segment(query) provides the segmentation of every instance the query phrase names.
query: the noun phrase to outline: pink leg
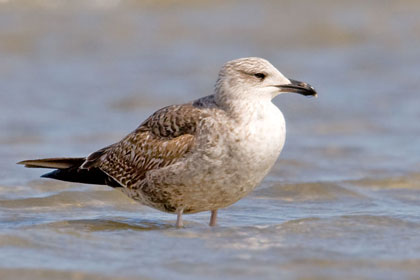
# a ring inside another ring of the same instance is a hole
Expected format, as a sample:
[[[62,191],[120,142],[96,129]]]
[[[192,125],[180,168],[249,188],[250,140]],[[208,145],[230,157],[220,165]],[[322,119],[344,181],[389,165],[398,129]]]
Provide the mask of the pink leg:
[[[177,210],[177,216],[176,227],[178,228],[182,228],[184,226],[183,223],[182,215],[183,213],[183,209],[179,209],[181,210]]]
[[[214,226],[216,225],[217,217],[217,208],[216,210],[212,210],[211,212],[211,216],[209,226]]]

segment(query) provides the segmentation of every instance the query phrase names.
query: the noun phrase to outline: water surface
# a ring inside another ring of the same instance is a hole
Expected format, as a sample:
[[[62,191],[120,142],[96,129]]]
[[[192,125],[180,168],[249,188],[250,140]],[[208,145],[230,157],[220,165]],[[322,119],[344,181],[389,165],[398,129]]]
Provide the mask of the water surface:
[[[420,94],[420,17],[420,4],[415,1],[217,1],[90,1],[7,1],[0,1],[0,236],[0,279],[7,279],[295,279],[420,279]],[[14,163],[29,158],[57,156],[82,156],[120,139],[154,111],[165,105],[184,102],[211,93],[218,69],[225,61],[244,56],[259,56],[267,58],[287,76],[313,84],[319,92],[318,100],[295,95],[283,95],[274,100],[286,117],[288,134],[284,151],[270,174],[256,191],[236,204],[219,212],[219,227],[208,228],[209,212],[186,216],[186,227],[180,230],[174,229],[175,217],[140,205],[114,190],[105,187],[52,181],[41,179],[42,169],[24,169]]]

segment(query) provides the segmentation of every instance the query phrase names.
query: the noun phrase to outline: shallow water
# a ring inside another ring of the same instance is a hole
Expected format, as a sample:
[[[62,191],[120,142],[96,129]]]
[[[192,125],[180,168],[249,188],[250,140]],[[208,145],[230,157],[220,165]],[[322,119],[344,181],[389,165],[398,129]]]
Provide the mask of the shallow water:
[[[420,94],[420,4],[416,1],[261,1],[185,2],[171,1],[145,2],[109,0],[103,1],[4,1],[0,2],[0,261],[0,279],[256,279],[420,279]],[[220,66],[227,60],[245,56],[261,56],[267,58],[287,76],[312,83],[319,92],[318,100],[283,94],[274,101],[282,110],[287,120],[288,132],[286,145],[278,162],[259,188],[248,197],[219,213],[219,227],[208,228],[209,212],[186,216],[186,227],[180,230],[174,229],[175,216],[159,212],[135,203],[117,191],[100,186],[73,184],[40,179],[43,170],[21,168],[13,163],[23,159],[54,156],[82,156],[120,139],[157,108],[174,103],[181,103],[210,93]]]

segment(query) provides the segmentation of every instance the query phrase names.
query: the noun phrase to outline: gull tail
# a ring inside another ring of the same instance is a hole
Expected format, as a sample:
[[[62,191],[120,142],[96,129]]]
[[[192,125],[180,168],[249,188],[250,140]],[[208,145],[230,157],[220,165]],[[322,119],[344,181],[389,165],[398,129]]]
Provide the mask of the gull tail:
[[[98,168],[90,168],[88,169],[80,168],[82,164],[86,161],[86,158],[48,158],[44,159],[26,160],[17,163],[29,168],[42,168],[57,169],[53,171],[45,174],[40,177],[54,179],[64,181],[81,183],[92,184],[107,185],[113,187],[121,187],[121,185],[112,178],[106,174]]]
[[[70,167],[78,166],[78,167],[87,159],[83,158],[48,158],[44,159],[26,160],[17,163],[29,168],[42,168],[61,169],[72,168]]]

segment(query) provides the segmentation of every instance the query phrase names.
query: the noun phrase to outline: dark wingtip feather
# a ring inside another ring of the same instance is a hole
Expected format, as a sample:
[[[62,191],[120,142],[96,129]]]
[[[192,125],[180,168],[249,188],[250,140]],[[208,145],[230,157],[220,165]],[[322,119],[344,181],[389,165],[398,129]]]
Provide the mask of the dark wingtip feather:
[[[54,175],[53,177],[54,172],[55,174],[57,170],[54,170],[54,171],[46,173],[40,176],[42,178],[50,178],[55,179]]]
[[[50,172],[41,175],[42,178],[47,178],[59,180],[63,181],[83,183],[92,184],[107,185],[113,187],[119,188],[122,186],[111,177],[98,168],[93,167],[89,169],[81,169],[80,167],[86,159],[84,158],[46,158],[48,159],[27,160],[16,163],[26,166],[24,167],[37,168],[48,168],[57,169]]]
[[[89,169],[91,170],[77,168],[76,166],[72,168],[64,169],[58,169],[42,175],[41,178],[47,178],[59,180],[63,181],[72,182],[91,184],[107,185],[112,187],[117,188],[121,187],[121,185],[113,179],[99,169],[95,168]]]

